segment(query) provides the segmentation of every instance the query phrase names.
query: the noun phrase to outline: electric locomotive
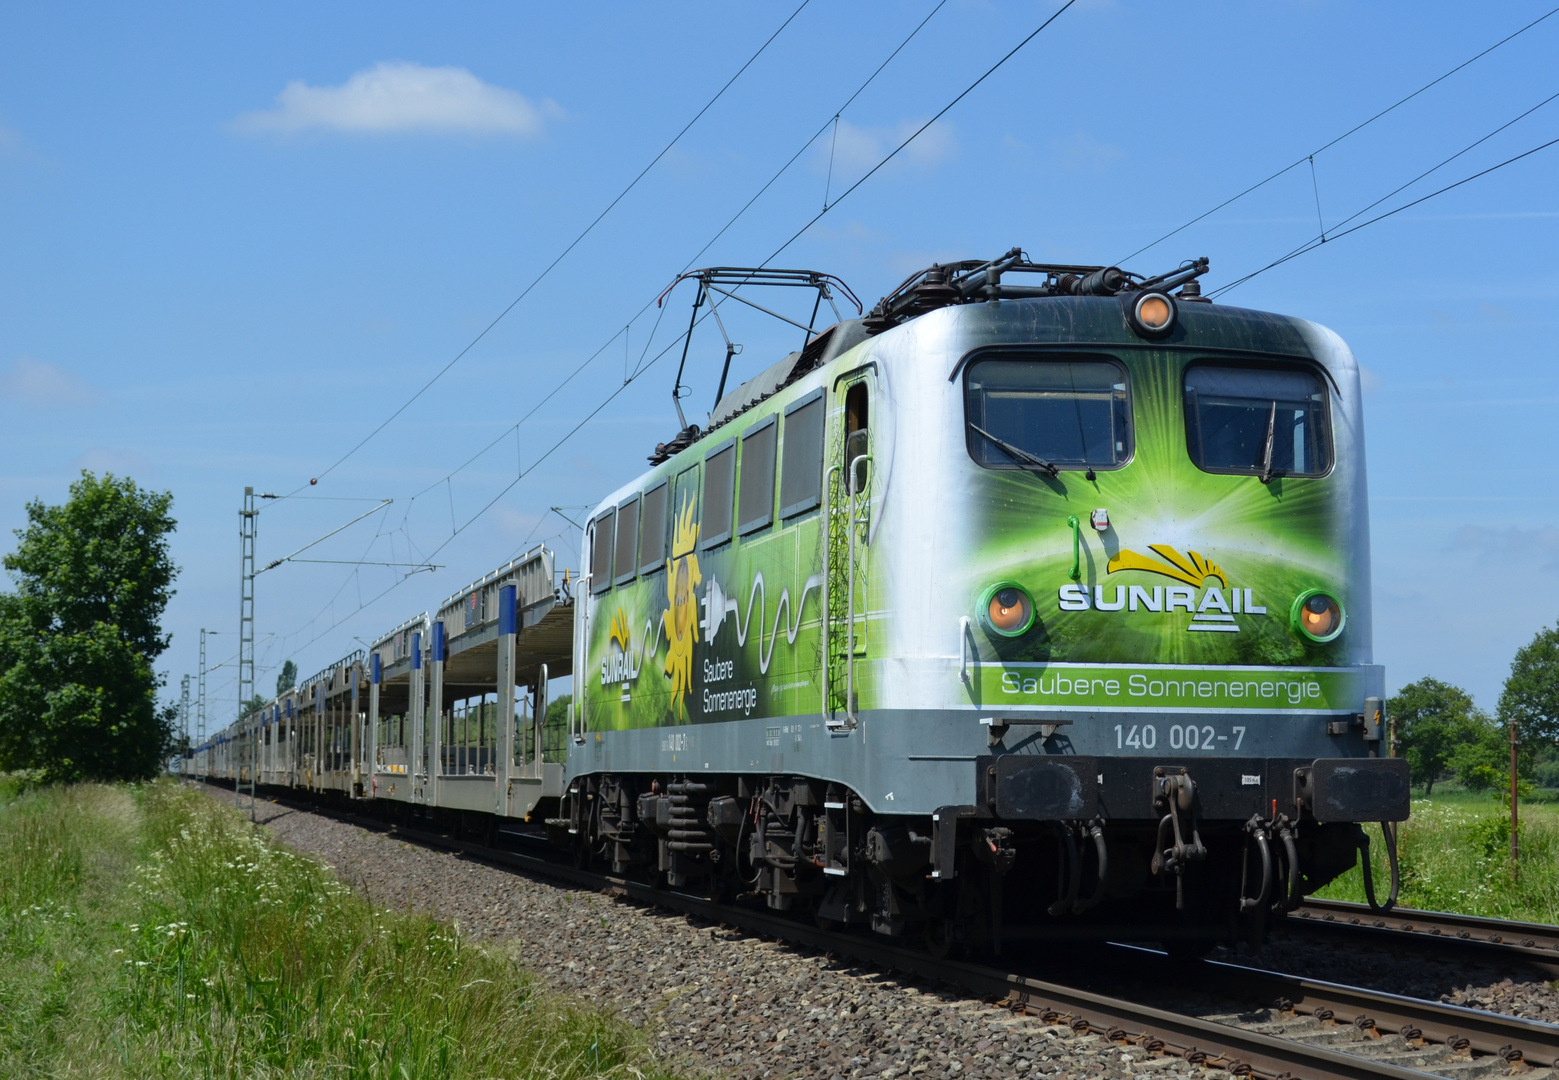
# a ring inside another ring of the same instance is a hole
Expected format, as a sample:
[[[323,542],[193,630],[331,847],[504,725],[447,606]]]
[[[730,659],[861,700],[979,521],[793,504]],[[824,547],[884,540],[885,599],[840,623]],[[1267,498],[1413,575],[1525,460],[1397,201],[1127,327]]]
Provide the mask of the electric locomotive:
[[[771,907],[892,935],[922,935],[934,950],[991,949],[1024,937],[1150,939],[1186,947],[1261,934],[1266,920],[1353,866],[1368,843],[1360,823],[1380,822],[1395,866],[1392,824],[1408,816],[1407,763],[1382,755],[1383,670],[1373,663],[1365,460],[1358,364],[1337,334],[1302,319],[1210,303],[1199,294],[1205,258],[1149,280],[1113,268],[1035,265],[1017,249],[996,260],[937,265],[911,277],[862,317],[844,318],[733,391],[720,393],[705,428],[688,425],[590,517],[575,615],[574,696],[561,801],[548,825],[583,860],[715,895],[760,894]],[[848,292],[827,275],[721,269],[698,271],[694,318],[751,284],[806,284],[829,302]]]
[[[1260,938],[1269,919],[1361,861],[1373,905],[1364,823],[1380,823],[1395,884],[1394,825],[1409,813],[1406,761],[1381,756],[1383,673],[1371,656],[1368,520],[1358,364],[1336,334],[1305,320],[1208,303],[1199,292],[1206,259],[1146,280],[1110,267],[1036,265],[1015,249],[997,260],[937,265],[912,276],[870,310],[815,331],[821,305],[856,301],[842,281],[810,270],[701,269],[683,353],[704,320],[724,330],[718,307],[764,286],[817,292],[802,347],[727,393],[733,342],[706,427],[682,417],[682,369],[672,392],[682,429],[651,456],[651,469],[601,502],[585,528],[585,574],[572,583],[543,545],[512,560],[240,720],[190,753],[195,775],[372,802],[385,814],[493,834],[506,819],[539,823],[578,860],[674,888],[753,897],[819,921],[923,938],[933,952],[992,951],[1019,939],[1152,940],[1192,952],[1220,939]],[[565,721],[546,707],[548,683],[569,675],[575,692]]]

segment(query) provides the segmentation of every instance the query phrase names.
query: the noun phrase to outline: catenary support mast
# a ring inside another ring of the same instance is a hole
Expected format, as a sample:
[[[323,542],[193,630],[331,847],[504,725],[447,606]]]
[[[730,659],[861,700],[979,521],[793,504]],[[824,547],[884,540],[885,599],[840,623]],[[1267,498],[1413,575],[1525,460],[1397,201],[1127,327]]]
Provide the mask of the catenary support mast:
[[[240,513],[241,567],[241,601],[239,635],[238,676],[239,720],[247,729],[249,704],[254,695],[254,563],[257,516],[254,488],[247,485],[244,490],[244,505]],[[248,798],[246,807],[242,797],[243,761],[234,761],[235,805],[241,810],[248,808],[252,821],[255,816],[255,775],[257,766],[258,716],[254,716],[255,729],[246,732],[249,744]]]
[[[191,741],[191,711],[190,676],[186,674],[181,677],[181,689],[179,711],[182,739],[179,770],[181,775],[185,775],[186,763],[190,761]]]
[[[207,730],[206,719],[207,629],[202,628],[200,632],[199,653],[198,686],[196,706],[195,746],[201,747],[205,746]]]

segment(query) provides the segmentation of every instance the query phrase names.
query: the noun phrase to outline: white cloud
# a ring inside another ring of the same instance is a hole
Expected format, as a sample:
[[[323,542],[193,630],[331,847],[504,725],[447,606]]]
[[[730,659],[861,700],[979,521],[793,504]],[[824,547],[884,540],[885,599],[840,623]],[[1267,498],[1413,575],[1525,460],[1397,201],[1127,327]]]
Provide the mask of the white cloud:
[[[907,120],[892,128],[864,128],[840,119],[836,132],[827,133],[820,142],[816,168],[826,171],[831,158],[834,178],[850,183],[873,167],[897,146],[921,127],[923,120]],[[939,121],[930,126],[896,156],[895,163],[904,161],[923,167],[933,166],[952,157],[958,149],[951,124]]]
[[[48,362],[20,356],[13,361],[9,370],[0,374],[0,398],[7,402],[48,407],[64,407],[88,404],[97,398],[97,390],[75,374]]]
[[[296,132],[311,129],[364,133],[427,132],[529,136],[540,134],[546,120],[562,115],[562,109],[549,99],[535,105],[515,91],[486,83],[462,67],[429,67],[409,62],[383,62],[353,75],[341,86],[312,87],[301,81],[290,82],[277,97],[275,109],[244,113],[231,125],[240,132]]]

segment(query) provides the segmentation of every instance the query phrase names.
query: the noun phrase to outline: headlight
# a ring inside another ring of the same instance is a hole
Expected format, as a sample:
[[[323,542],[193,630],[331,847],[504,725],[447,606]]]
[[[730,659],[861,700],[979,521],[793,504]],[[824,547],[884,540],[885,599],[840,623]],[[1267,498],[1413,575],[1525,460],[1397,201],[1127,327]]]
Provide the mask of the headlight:
[[[1313,641],[1325,643],[1334,639],[1343,631],[1345,615],[1339,600],[1323,590],[1311,589],[1300,594],[1295,600],[1291,614],[1291,623],[1294,629]]]
[[[1137,295],[1129,301],[1129,320],[1137,334],[1149,337],[1161,337],[1173,329],[1177,313],[1174,301],[1166,293],[1148,292]]]
[[[989,630],[1001,636],[1016,637],[1026,632],[1034,623],[1035,611],[1033,600],[1022,587],[1012,582],[1001,582],[988,588],[982,596],[980,608],[981,620]]]

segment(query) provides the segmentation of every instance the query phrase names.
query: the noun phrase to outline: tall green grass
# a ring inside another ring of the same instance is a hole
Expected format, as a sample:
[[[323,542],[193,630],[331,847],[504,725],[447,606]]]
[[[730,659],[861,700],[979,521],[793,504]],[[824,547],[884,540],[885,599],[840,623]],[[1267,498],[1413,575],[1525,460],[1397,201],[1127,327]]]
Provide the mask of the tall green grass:
[[[1399,827],[1401,882],[1399,901],[1403,906],[1544,923],[1559,923],[1559,808],[1552,803],[1521,803],[1519,836],[1520,862],[1518,874],[1510,861],[1509,807],[1488,794],[1438,790],[1433,799],[1414,799],[1410,819]],[[1316,894],[1328,898],[1363,901],[1362,873],[1357,867]],[[1365,826],[1371,838],[1372,863],[1378,898],[1384,899],[1387,887],[1385,851],[1378,826]]]
[[[546,991],[504,955],[474,945],[432,920],[374,909],[335,880],[323,866],[267,842],[230,810],[169,782],[138,788],[87,786],[31,792],[0,806],[0,1075],[15,1076],[482,1078],[490,1077],[565,1078],[662,1075],[635,1031],[622,1023]]]

